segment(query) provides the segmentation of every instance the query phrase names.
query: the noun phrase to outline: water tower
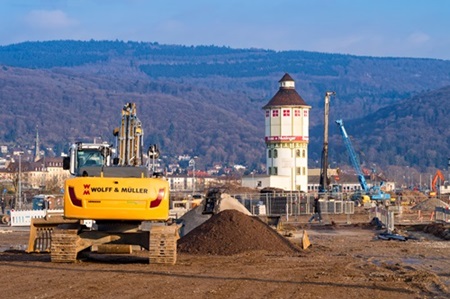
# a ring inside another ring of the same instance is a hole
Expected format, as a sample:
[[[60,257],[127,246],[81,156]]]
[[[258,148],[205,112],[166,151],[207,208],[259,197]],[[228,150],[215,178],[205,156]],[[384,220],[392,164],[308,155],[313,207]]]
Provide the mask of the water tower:
[[[308,176],[307,162],[308,158],[309,128],[309,110],[311,109],[297,92],[295,88],[295,82],[290,75],[286,73],[279,81],[279,90],[267,104],[263,108],[265,111],[265,136],[267,173],[270,177],[270,187],[275,187],[293,191],[303,191],[307,192]]]

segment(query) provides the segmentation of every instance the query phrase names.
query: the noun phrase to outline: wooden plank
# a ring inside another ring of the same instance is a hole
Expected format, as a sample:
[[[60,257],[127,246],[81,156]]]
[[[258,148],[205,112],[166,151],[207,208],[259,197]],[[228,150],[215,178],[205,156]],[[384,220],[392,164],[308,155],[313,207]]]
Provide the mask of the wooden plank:
[[[302,249],[307,249],[311,244],[307,233],[305,229],[303,232],[301,247],[302,245]]]
[[[131,254],[132,252],[132,245],[122,244],[104,244],[100,245],[97,245],[97,252],[100,253],[106,253],[125,254]]]

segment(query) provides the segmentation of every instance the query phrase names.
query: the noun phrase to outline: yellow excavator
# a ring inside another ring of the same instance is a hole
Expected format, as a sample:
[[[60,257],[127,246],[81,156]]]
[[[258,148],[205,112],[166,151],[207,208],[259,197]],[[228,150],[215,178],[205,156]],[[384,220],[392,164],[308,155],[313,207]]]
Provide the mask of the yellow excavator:
[[[169,184],[167,180],[152,172],[144,165],[142,149],[143,137],[143,129],[140,121],[136,115],[136,104],[128,103],[122,108],[122,119],[120,127],[113,130],[116,140],[117,150],[107,143],[76,143],[71,145],[69,156],[64,158],[63,168],[69,170],[72,177],[66,180],[64,190],[64,217],[55,216],[32,220],[28,252],[50,251],[51,262],[75,262],[80,251],[96,251],[102,253],[131,253],[133,248],[137,246],[148,250],[150,263],[174,264],[176,260],[176,244],[178,237],[178,227],[169,223]],[[148,151],[148,157],[154,161],[160,155],[157,146],[151,145]]]

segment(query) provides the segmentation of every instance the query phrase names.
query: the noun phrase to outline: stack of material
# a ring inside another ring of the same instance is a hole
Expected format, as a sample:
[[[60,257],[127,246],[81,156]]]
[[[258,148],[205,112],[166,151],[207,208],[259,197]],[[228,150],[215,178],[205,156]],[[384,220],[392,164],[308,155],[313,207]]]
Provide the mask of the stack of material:
[[[192,230],[206,221],[211,218],[212,214],[203,214],[204,206],[204,200],[200,205],[189,211],[180,218],[179,222],[182,226],[180,233],[181,237],[187,234]],[[220,201],[216,205],[214,209],[214,214],[220,213],[225,210],[235,210],[240,212],[246,215],[251,215],[251,213],[236,199],[232,197],[228,194],[221,194]]]
[[[223,255],[232,255],[250,251],[257,251],[278,252],[290,254],[296,253],[300,250],[288,240],[283,237],[258,218],[247,215],[235,210],[226,210],[214,215],[208,220],[194,229],[178,241],[178,250],[185,253],[196,254]]]
[[[225,210],[235,210],[240,212],[246,215],[251,215],[251,214],[239,201],[228,194],[223,194],[221,195],[221,199],[219,203],[216,207],[215,210],[215,214],[219,213]]]

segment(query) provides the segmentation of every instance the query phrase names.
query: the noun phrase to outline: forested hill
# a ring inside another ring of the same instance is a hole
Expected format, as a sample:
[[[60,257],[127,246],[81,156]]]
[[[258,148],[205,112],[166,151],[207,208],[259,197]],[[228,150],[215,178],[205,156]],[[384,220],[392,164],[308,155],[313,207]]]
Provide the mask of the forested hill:
[[[310,159],[312,164],[319,158],[322,144],[323,96],[326,90],[335,90],[338,96],[331,101],[330,123],[337,118],[343,118],[357,138],[357,144],[371,162],[381,165],[396,163],[403,166],[440,167],[446,158],[449,140],[444,138],[445,134],[434,134],[447,121],[442,119],[443,103],[447,102],[445,92],[433,91],[450,85],[450,61],[427,59],[367,57],[299,51],[276,51],[257,49],[233,49],[228,47],[163,45],[155,43],[108,41],[51,41],[47,42],[29,42],[0,47],[0,143],[31,145],[38,125],[42,144],[60,153],[70,141],[82,138],[90,139],[101,136],[105,140],[111,140],[111,130],[118,125],[122,105],[126,102],[136,102],[146,135],[146,144],[158,142],[164,155],[192,154],[203,158],[201,163],[208,164],[218,161],[243,164],[257,169],[264,160],[264,117],[261,109],[278,90],[278,81],[286,71],[296,80],[296,89],[312,108],[311,114]],[[345,163],[345,154],[337,150],[342,145],[337,131],[331,131],[331,159]],[[436,152],[433,156],[428,150]]]

